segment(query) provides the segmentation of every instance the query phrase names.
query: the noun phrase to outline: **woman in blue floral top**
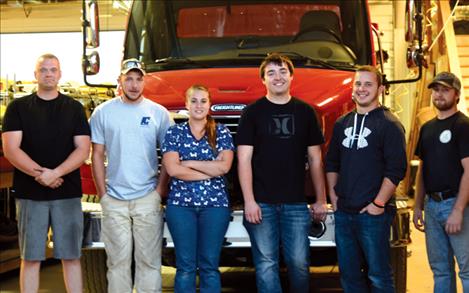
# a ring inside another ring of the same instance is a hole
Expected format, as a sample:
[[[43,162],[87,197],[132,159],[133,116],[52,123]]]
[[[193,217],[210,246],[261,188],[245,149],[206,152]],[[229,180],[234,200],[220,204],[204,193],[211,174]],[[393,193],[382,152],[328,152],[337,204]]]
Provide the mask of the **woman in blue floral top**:
[[[166,220],[175,245],[176,263],[175,292],[187,293],[196,292],[196,275],[198,269],[200,282],[200,292],[221,292],[221,286],[219,268],[219,258],[224,237],[229,223],[230,213],[227,190],[225,184],[224,176],[231,168],[234,148],[230,131],[224,126],[216,123],[209,114],[210,104],[210,97],[207,87],[195,85],[186,90],[186,107],[189,113],[189,121],[174,125],[168,129],[162,148],[163,156],[163,163],[171,179],[169,196],[166,209]]]

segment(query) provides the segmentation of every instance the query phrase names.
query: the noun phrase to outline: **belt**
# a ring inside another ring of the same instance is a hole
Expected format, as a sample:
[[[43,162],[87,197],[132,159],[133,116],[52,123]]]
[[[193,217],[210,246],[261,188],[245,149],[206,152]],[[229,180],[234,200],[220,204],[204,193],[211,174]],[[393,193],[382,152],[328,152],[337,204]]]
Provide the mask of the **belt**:
[[[431,192],[427,193],[428,196],[435,201],[440,202],[449,198],[451,198],[456,197],[457,193],[452,191],[453,190],[447,190],[445,191],[435,192]]]

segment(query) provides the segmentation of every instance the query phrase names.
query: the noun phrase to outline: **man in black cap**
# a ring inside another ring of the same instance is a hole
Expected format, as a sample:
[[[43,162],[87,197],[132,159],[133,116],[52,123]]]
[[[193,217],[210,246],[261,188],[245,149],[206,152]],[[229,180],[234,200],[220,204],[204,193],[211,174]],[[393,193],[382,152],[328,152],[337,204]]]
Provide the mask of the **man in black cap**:
[[[454,260],[455,256],[459,267],[459,276],[461,280],[464,292],[469,292],[469,211],[467,207],[469,200],[469,118],[457,110],[457,104],[460,98],[461,82],[454,74],[447,72],[440,72],[428,86],[432,91],[432,100],[437,112],[437,117],[429,121],[422,126],[415,154],[421,159],[417,176],[417,190],[415,198],[413,222],[416,228],[425,233],[428,258],[434,277],[434,292],[456,292],[456,282]]]

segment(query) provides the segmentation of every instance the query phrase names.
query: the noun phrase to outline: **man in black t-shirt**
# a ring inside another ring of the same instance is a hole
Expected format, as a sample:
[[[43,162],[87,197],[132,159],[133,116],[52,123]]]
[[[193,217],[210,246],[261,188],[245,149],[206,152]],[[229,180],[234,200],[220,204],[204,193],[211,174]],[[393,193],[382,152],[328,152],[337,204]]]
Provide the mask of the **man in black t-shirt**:
[[[54,257],[62,260],[65,284],[68,292],[82,292],[82,278],[80,260],[83,231],[83,217],[81,209],[81,198],[82,194],[79,167],[89,155],[90,141],[90,131],[83,107],[79,102],[58,92],[57,86],[61,75],[59,60],[53,54],[44,54],[38,58],[34,72],[38,85],[37,93],[16,99],[9,104],[4,117],[2,139],[5,157],[15,166],[12,193],[16,199],[20,254],[21,255],[20,288],[22,292],[37,292],[39,288],[39,273],[41,261],[45,259],[45,249],[48,230],[52,227],[54,246]]]
[[[244,224],[250,236],[253,257],[255,265],[258,292],[265,293],[282,292],[279,276],[279,253],[280,243],[290,279],[290,292],[309,292],[309,243],[308,234],[311,222],[304,190],[305,160],[306,156],[317,197],[311,209],[316,220],[323,220],[327,212],[324,177],[322,166],[320,146],[324,141],[315,112],[309,105],[290,95],[290,86],[293,74],[293,64],[287,57],[277,54],[270,54],[260,66],[260,75],[267,91],[266,95],[250,105],[245,109],[241,118],[237,134],[238,172],[244,199]]]
[[[422,126],[419,139],[415,153],[420,159],[419,169],[417,173],[417,188],[415,199],[413,221],[416,228],[425,233],[428,258],[434,275],[434,292],[456,292],[456,286],[454,257],[458,263],[459,274],[464,292],[469,292],[469,210],[468,206],[469,200],[469,118],[457,110],[457,104],[460,98],[461,82],[454,74],[447,72],[440,72],[428,86],[432,91],[432,100],[437,112],[437,116]]]

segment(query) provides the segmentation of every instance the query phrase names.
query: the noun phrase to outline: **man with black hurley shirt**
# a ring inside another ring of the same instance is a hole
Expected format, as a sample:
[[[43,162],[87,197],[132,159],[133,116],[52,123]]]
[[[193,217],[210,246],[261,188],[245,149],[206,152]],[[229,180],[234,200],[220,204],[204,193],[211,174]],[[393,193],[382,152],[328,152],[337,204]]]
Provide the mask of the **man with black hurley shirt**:
[[[289,277],[290,292],[309,292],[309,243],[308,234],[311,222],[304,190],[305,166],[306,156],[317,198],[311,209],[316,220],[323,220],[327,211],[326,205],[325,186],[320,147],[324,140],[313,108],[304,102],[290,95],[290,86],[293,79],[293,64],[287,57],[274,53],[266,57],[260,67],[260,75],[267,92],[265,96],[248,106],[241,117],[236,140],[238,148],[238,168],[239,178],[244,198],[244,225],[249,233],[256,272],[257,290],[261,293],[275,293],[282,292],[279,275],[279,251],[281,246]]]

